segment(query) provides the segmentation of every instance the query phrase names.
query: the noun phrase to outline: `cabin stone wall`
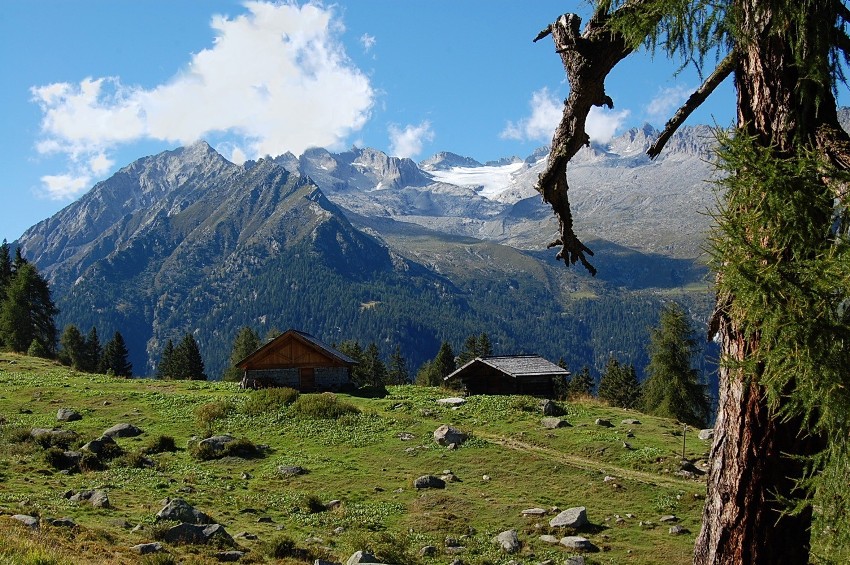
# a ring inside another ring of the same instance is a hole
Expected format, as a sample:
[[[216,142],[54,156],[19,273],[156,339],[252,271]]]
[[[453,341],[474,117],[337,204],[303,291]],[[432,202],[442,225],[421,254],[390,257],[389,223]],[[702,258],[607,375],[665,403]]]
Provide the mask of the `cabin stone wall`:
[[[298,390],[300,386],[300,374],[298,368],[283,368],[279,369],[255,369],[246,371],[245,379],[247,387],[254,388],[283,387],[289,387]]]
[[[337,390],[346,386],[349,382],[349,370],[345,367],[315,367],[315,381],[317,389],[326,390]]]

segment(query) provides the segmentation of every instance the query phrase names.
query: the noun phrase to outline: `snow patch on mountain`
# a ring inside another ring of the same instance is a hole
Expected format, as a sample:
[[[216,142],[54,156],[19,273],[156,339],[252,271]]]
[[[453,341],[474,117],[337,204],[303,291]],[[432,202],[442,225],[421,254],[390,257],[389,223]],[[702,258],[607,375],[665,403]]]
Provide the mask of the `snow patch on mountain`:
[[[447,170],[436,170],[429,172],[437,181],[464,187],[472,188],[481,196],[495,200],[502,192],[511,187],[514,182],[514,176],[528,166],[522,162],[516,162],[505,165],[497,166],[463,167],[453,167]]]

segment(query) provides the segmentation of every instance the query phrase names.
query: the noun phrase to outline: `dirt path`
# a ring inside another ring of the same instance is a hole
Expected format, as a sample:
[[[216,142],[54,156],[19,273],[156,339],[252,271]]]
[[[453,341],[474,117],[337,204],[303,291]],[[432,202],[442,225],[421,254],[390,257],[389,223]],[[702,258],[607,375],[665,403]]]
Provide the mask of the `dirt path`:
[[[583,470],[598,473],[604,471],[608,474],[620,478],[655,486],[660,486],[676,490],[690,490],[701,485],[701,481],[640,471],[597,461],[584,457],[564,453],[554,449],[534,445],[514,439],[495,435],[487,434],[476,431],[476,436],[489,442],[510,449],[540,456]]]

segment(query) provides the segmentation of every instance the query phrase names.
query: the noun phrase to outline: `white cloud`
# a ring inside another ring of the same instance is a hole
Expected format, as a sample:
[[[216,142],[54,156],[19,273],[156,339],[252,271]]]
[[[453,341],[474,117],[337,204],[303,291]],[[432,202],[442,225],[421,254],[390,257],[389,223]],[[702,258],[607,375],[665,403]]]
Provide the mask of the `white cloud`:
[[[367,77],[351,63],[337,37],[343,30],[333,11],[314,4],[298,5],[254,1],[245,3],[246,13],[237,17],[215,16],[210,23],[216,35],[213,45],[193,55],[185,68],[168,82],[149,89],[123,86],[118,77],[86,78],[77,84],[57,83],[31,88],[33,99],[43,109],[42,136],[35,148],[41,153],[65,154],[71,174],[44,177],[47,193],[76,196],[87,187],[79,185],[82,178],[104,174],[112,164],[106,154],[118,144],[147,139],[187,144],[216,131],[237,138],[231,156],[241,160],[291,151],[298,154],[310,146],[341,148],[350,134],[362,128],[369,118],[375,95]]]
[[[509,121],[505,128],[499,136],[504,139],[513,139],[523,141],[530,141],[534,140],[546,143],[550,142],[563,113],[563,102],[550,93],[549,89],[545,87],[532,93],[532,98],[530,102],[531,115],[515,123]]]
[[[88,188],[93,177],[85,174],[81,175],[70,174],[41,176],[41,180],[43,184],[43,193],[45,197],[55,200],[62,200],[75,197]]]
[[[426,141],[430,142],[435,138],[429,121],[424,121],[418,125],[407,125],[402,129],[392,123],[388,128],[388,132],[390,140],[390,147],[389,151],[391,155],[410,158],[420,154]]]
[[[610,141],[624,124],[630,114],[630,110],[609,110],[598,107],[592,107],[588,114],[585,129],[592,142],[604,144]]]
[[[533,93],[530,103],[531,109],[531,115],[515,123],[510,121],[500,135],[503,139],[514,139],[522,141],[533,141],[550,142],[563,114],[563,101],[557,98],[545,87]],[[608,143],[630,114],[629,110],[613,111],[593,106],[588,114],[585,128],[592,141],[603,143]]]
[[[363,46],[365,52],[369,52],[374,46],[376,42],[376,38],[368,33],[364,33],[360,38],[360,42]]]
[[[672,117],[672,113],[690,96],[690,89],[685,86],[676,86],[660,89],[656,97],[651,100],[645,109],[647,116],[651,119],[656,120],[665,121]]]

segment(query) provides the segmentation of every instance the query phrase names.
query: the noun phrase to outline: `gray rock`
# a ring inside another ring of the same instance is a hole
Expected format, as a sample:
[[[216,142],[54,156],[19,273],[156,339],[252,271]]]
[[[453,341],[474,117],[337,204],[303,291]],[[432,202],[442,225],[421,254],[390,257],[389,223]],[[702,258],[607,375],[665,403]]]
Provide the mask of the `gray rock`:
[[[68,422],[73,421],[77,421],[82,419],[82,415],[75,410],[68,408],[61,408],[57,410],[56,420],[59,421]]]
[[[570,426],[569,422],[557,417],[545,417],[541,419],[541,424],[543,428],[550,429],[555,429]]]
[[[378,563],[377,558],[373,555],[367,552],[361,550],[356,552],[350,556],[346,562],[346,565],[355,565],[363,563],[367,563],[371,564]]]
[[[307,473],[306,469],[300,466],[294,465],[283,465],[278,467],[278,473],[284,477],[288,478],[297,476],[302,475]]]
[[[110,437],[106,436],[102,436],[83,445],[81,449],[88,452],[93,453],[96,455],[101,455],[114,446],[117,447],[116,442]]]
[[[573,556],[569,557],[565,560],[563,565],[585,565],[585,560],[583,556]]]
[[[50,441],[52,445],[61,444],[69,445],[79,438],[79,434],[71,430],[65,430],[57,428],[50,429],[40,428],[34,428],[30,431],[30,435],[33,439],[37,439],[43,436],[50,436]]]
[[[703,429],[699,431],[698,436],[699,439],[704,441],[713,439],[714,437],[714,429]]]
[[[542,516],[546,514],[547,510],[542,508],[536,507],[538,508],[531,508],[521,511],[521,515],[526,516]]]
[[[213,540],[230,545],[234,544],[233,539],[220,524],[208,524],[210,525],[182,523],[167,530],[163,535],[163,540],[169,543],[183,543],[199,545],[205,544]]]
[[[418,489],[424,489],[431,488],[442,489],[446,487],[446,482],[442,479],[433,475],[425,475],[421,476],[414,480],[413,486]]]
[[[540,401],[540,407],[541,411],[544,416],[560,416],[564,414],[563,409],[555,402],[549,399],[545,399]]]
[[[451,397],[447,398],[444,398],[436,400],[436,403],[441,405],[456,406],[460,406],[466,403],[466,399],[458,397]]]
[[[341,506],[341,501],[337,499],[334,499],[324,504],[325,509],[328,510],[332,510]]]
[[[674,525],[669,528],[669,534],[674,535],[682,535],[690,532],[687,529],[680,525]]]
[[[509,530],[501,532],[492,540],[499,545],[503,551],[510,554],[515,553],[520,550],[521,546],[520,542],[519,542],[516,530]]]
[[[53,519],[49,520],[50,524],[55,527],[60,527],[73,528],[77,526],[76,522],[69,518],[62,518],[58,519]]]
[[[145,555],[160,552],[163,550],[162,544],[158,542],[151,543],[144,543],[133,546],[129,549],[141,555]]]
[[[560,539],[560,544],[567,548],[582,551],[598,551],[598,548],[586,538],[579,536],[567,536]]]
[[[323,559],[316,559],[313,564],[314,565],[342,565],[340,563],[325,560]]]
[[[167,503],[156,515],[157,520],[169,520],[192,524],[215,524],[214,520],[209,516],[193,507],[184,500],[180,498],[175,498]]]
[[[434,441],[443,446],[449,446],[450,444],[461,445],[468,437],[466,434],[455,428],[447,425],[442,425],[433,432]]]
[[[221,562],[235,562],[240,560],[245,554],[245,552],[236,550],[231,550],[227,551],[220,551],[215,554],[216,559]]]
[[[135,437],[143,433],[141,429],[129,423],[119,423],[104,431],[102,435],[108,437]]]
[[[610,420],[599,418],[595,419],[595,424],[599,426],[606,427],[613,427],[613,425]]]
[[[99,489],[95,489],[89,499],[91,505],[96,508],[110,508],[111,506],[109,498],[107,491]]]
[[[255,534],[247,532],[240,532],[233,536],[235,540],[236,539],[243,539],[251,541],[253,540],[257,540],[258,536]]]
[[[674,522],[678,521],[678,517],[674,515],[664,515],[659,518],[660,523],[661,522]]]
[[[640,425],[643,423],[642,422],[636,419],[625,419],[621,421],[622,426],[623,425]]]
[[[580,528],[588,523],[585,507],[581,506],[567,509],[563,511],[550,521],[550,527],[557,527]]]
[[[428,545],[421,548],[418,554],[423,557],[432,557],[436,555],[438,550],[434,545]]]
[[[15,514],[10,517],[18,521],[24,525],[32,529],[36,529],[39,528],[39,518],[32,516],[19,514]]]
[[[552,535],[546,534],[539,536],[539,540],[545,543],[553,545],[559,544],[560,540],[560,539]]]
[[[198,444],[199,447],[208,448],[215,452],[219,452],[223,451],[226,445],[236,440],[235,438],[229,435],[217,435],[201,440]]]

